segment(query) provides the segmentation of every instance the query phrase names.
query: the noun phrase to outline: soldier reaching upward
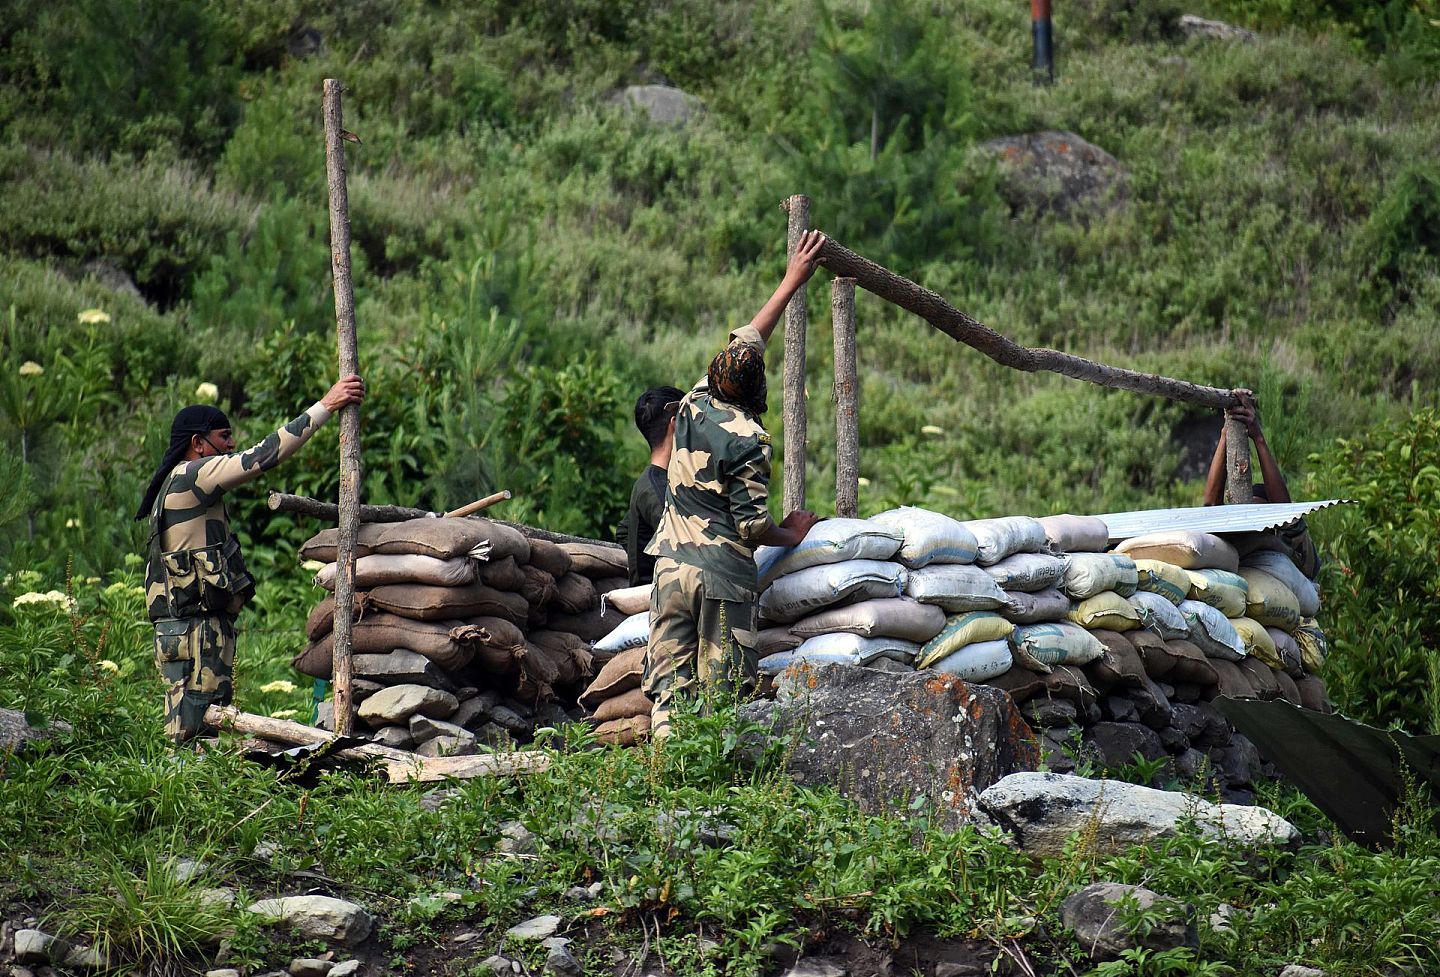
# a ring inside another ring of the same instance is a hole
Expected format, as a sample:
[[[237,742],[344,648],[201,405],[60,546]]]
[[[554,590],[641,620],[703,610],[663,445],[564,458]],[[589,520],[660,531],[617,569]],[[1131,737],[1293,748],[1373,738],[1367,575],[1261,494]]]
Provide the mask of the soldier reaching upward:
[[[738,693],[752,687],[756,677],[755,627],[757,580],[753,552],[758,545],[791,546],[798,544],[817,520],[811,512],[796,509],[777,525],[767,510],[772,441],[759,420],[766,409],[765,346],[790,298],[812,275],[825,237],[813,230],[802,237],[777,289],[749,324],[731,333],[729,343],[712,361],[705,377],[683,398],[678,409],[661,525],[646,552],[657,557],[651,603],[651,628],[645,660],[643,687],[653,702],[652,734],[658,741],[669,734],[669,717],[675,699],[709,689]]]
[[[253,480],[295,453],[335,411],[364,399],[364,383],[353,374],[338,381],[320,401],[245,452],[236,454],[233,432],[224,412],[206,405],[191,405],[178,412],[172,423],[170,443],[134,518],[151,518],[146,579],[148,614],[155,627],[155,660],[165,681],[165,732],[173,742],[182,744],[201,732],[206,707],[230,703],[235,652],[235,618],[254,592],[254,580],[247,572],[223,502],[224,493]]]

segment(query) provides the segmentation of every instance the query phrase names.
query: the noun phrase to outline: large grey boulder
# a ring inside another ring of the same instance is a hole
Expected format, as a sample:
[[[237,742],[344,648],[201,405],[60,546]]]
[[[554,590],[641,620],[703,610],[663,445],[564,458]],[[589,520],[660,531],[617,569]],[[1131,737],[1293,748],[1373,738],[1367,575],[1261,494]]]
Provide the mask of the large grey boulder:
[[[455,696],[448,692],[418,684],[402,684],[386,688],[368,698],[360,707],[358,716],[374,729],[389,725],[407,725],[411,717],[417,715],[443,719],[454,713],[459,704]]]
[[[374,920],[370,913],[354,903],[327,896],[291,896],[261,900],[248,907],[250,911],[266,917],[300,932],[304,937],[352,946],[361,943],[370,936]]]
[[[1236,42],[1252,42],[1257,40],[1258,36],[1255,32],[1219,21],[1209,20],[1193,15],[1186,14],[1180,17],[1176,25],[1180,33],[1188,39],[1200,39]]]
[[[1128,176],[1123,167],[1110,153],[1073,133],[1064,131],[1043,131],[994,139],[981,145],[980,151],[995,158],[1000,165],[1001,191],[1014,210],[1064,214],[1088,208],[1112,206],[1122,201]]]
[[[1197,949],[1199,945],[1193,907],[1161,896],[1150,890],[1137,886],[1103,882],[1090,885],[1065,899],[1061,907],[1061,922],[1071,930],[1091,958],[1096,960],[1116,958],[1129,949],[1140,948],[1161,952],[1182,947]],[[1142,912],[1154,923],[1148,927],[1135,925],[1126,910]]]
[[[921,808],[937,823],[953,830],[968,819],[980,791],[1016,770],[1034,769],[1039,760],[1037,741],[1007,694],[996,688],[966,682],[955,676],[931,671],[892,673],[848,665],[796,666],[786,670],[777,681],[777,699],[743,705],[740,716],[793,743],[787,754],[787,772],[805,786],[833,785],[867,811],[908,810],[915,798],[924,798]]]
[[[703,115],[705,110],[703,102],[697,97],[674,87],[652,84],[629,86],[611,96],[611,103],[642,112],[656,125],[675,127],[681,127]]]
[[[1037,855],[1061,855],[1069,837],[1081,832],[1092,837],[1099,852],[1116,852],[1177,833],[1183,823],[1192,821],[1202,836],[1239,848],[1250,849],[1268,846],[1296,846],[1301,838],[1297,829],[1285,819],[1263,808],[1226,804],[1215,805],[1199,797],[1111,780],[1095,780],[1061,774],[1024,772],[1009,775],[979,795],[978,810],[1010,834],[1019,848]]]

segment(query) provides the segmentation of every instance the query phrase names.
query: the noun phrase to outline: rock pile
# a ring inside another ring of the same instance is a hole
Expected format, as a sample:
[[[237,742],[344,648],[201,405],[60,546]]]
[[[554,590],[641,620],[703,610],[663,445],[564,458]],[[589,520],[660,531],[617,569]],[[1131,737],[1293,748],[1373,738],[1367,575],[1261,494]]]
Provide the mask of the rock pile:
[[[426,755],[465,755],[483,745],[505,749],[530,740],[536,728],[583,718],[575,702],[594,671],[610,656],[591,646],[625,616],[601,604],[603,594],[627,586],[624,554],[620,548],[596,543],[553,543],[483,518],[442,518],[362,525],[358,533],[352,646],[357,729],[369,729],[377,742]],[[333,594],[316,605],[305,626],[309,645],[293,662],[298,671],[319,678],[331,678],[334,608]],[[301,558],[323,563],[315,583],[333,592],[339,532],[328,529],[303,544]]]

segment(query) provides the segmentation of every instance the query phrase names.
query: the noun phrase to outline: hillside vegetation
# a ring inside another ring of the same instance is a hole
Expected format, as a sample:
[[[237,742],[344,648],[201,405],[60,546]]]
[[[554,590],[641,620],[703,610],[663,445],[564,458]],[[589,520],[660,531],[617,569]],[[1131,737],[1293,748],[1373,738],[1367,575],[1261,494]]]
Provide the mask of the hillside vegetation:
[[[1241,860],[1189,838],[1107,859],[1086,848],[1037,864],[980,835],[861,815],[835,794],[797,790],[772,768],[740,769],[726,717],[684,724],[668,751],[590,751],[574,729],[545,777],[480,783],[436,797],[339,776],[309,790],[225,752],[177,758],[165,746],[138,571],[146,526],[130,519],[180,406],[211,394],[252,442],[316,400],[336,373],[320,95],[323,77],[344,80],[354,264],[361,364],[370,390],[362,421],[365,501],[445,509],[509,488],[504,518],[608,538],[646,455],[629,416],[642,388],[693,381],[728,330],[754,314],[784,267],[784,197],[808,193],[816,225],[1017,341],[1198,382],[1258,390],[1266,432],[1298,497],[1359,500],[1311,520],[1324,552],[1329,691],[1350,716],[1440,734],[1440,161],[1440,7],[1435,0],[1153,0],[1068,0],[1056,6],[1057,83],[1033,82],[1027,6],[1015,0],[774,0],[351,0],[52,0],[0,4],[0,704],[73,727],[25,758],[0,755],[0,911],[103,946],[128,972],[187,973],[227,933],[234,966],[274,966],[300,951],[199,894],[211,882],[261,896],[308,877],[365,900],[387,921],[373,949],[397,972],[480,972],[445,940],[468,927],[493,938],[522,914],[560,907],[568,887],[604,880],[613,917],[592,920],[593,946],[652,947],[686,975],[771,970],[776,949],[844,931],[884,944],[923,930],[1058,974],[1090,966],[1077,942],[1044,930],[1060,899],[1092,879],[1143,883],[1193,904],[1202,920],[1223,903],[1241,910],[1232,930],[1203,930],[1201,950],[1105,963],[1102,974],[1259,974],[1307,961],[1339,975],[1421,973],[1437,966],[1434,810],[1406,809],[1395,852],[1372,854],[1342,840],[1309,803],[1281,790],[1262,798],[1305,829],[1306,847]],[[899,310],[860,294],[862,515],[905,502],[967,517],[1195,504],[1219,419],[1191,408],[999,367]],[[289,665],[314,593],[294,554],[316,524],[268,512],[258,486],[226,499],[261,585],[241,635],[236,705],[253,712],[308,719],[312,698]],[[1111,196],[1064,210],[1033,201],[985,143],[1045,129],[1073,133],[1116,157],[1122,176]],[[827,275],[816,276],[810,295],[810,505],[825,514],[834,484]],[[334,451],[315,444],[267,478],[262,487],[332,498],[338,482]],[[640,83],[678,86],[704,107],[684,125],[655,124],[616,95]],[[681,808],[743,826],[740,845],[711,849],[656,817]],[[1253,42],[1186,38],[1179,14],[1220,17],[1256,30]],[[507,819],[536,834],[533,859],[493,857]],[[622,833],[576,831],[598,802]],[[772,355],[770,423],[779,445],[780,357]],[[180,855],[203,860],[203,876],[180,879]]]

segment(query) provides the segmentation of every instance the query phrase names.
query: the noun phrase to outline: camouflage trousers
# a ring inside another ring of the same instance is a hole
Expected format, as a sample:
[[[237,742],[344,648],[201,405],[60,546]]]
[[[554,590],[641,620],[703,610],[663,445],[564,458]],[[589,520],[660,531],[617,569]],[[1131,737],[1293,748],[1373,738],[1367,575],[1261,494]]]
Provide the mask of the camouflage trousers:
[[[208,705],[228,705],[231,700],[236,644],[235,619],[227,614],[164,619],[155,622],[155,660],[165,684],[165,734],[176,744],[184,743],[199,734],[205,728],[204,715]]]
[[[725,582],[707,588],[704,570],[661,557],[657,562],[651,601],[651,624],[641,686],[652,702],[652,737],[659,741],[670,734],[670,714],[677,700],[719,692],[734,696],[752,691],[756,682],[758,655],[754,649],[756,608],[755,597]]]

